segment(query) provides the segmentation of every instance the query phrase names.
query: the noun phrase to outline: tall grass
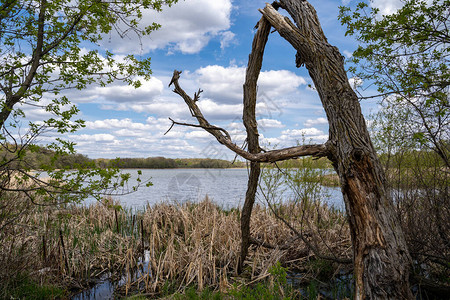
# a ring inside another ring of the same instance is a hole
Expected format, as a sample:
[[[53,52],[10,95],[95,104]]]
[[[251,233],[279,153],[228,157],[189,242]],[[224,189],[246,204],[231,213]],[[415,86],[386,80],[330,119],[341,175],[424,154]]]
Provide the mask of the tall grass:
[[[49,283],[65,288],[74,287],[82,288],[94,279],[105,273],[121,273],[126,264],[124,258],[128,252],[137,255],[139,247],[137,235],[130,230],[129,222],[132,218],[130,211],[119,211],[119,217],[116,221],[114,210],[105,205],[99,204],[88,207],[72,206],[39,206],[29,203],[29,199],[18,194],[2,193],[1,197],[0,222],[1,226],[0,239],[0,298],[10,298],[11,286],[17,286],[24,277],[40,284]],[[116,233],[118,224],[121,231]]]
[[[419,151],[400,151],[387,159],[382,159],[388,176],[388,182],[396,205],[398,216],[401,221],[411,255],[413,260],[415,283],[420,289],[425,288],[430,297],[444,295],[450,293],[450,270],[449,266],[450,256],[450,174],[449,170],[435,153],[426,149]]]
[[[201,291],[206,295],[228,295],[235,297],[268,292],[264,288],[277,280],[280,295],[287,292],[279,289],[281,281],[276,266],[289,270],[288,274],[294,274],[296,286],[306,284],[307,296],[316,295],[320,284],[349,271],[347,267],[318,257],[317,252],[328,257],[352,258],[352,249],[348,225],[344,213],[327,206],[322,200],[326,197],[322,185],[328,174],[326,170],[314,168],[311,161],[305,160],[292,167],[286,161],[284,168],[265,168],[259,195],[268,205],[254,207],[251,223],[252,243],[244,271],[239,277],[236,273],[240,247],[240,209],[223,210],[207,198],[198,203],[148,205],[144,211],[136,212],[122,208],[111,199],[85,207],[78,205],[38,206],[22,195],[0,192],[0,298],[20,298],[28,294],[30,287],[46,294],[45,298],[55,298],[70,294],[72,289],[83,289],[102,277],[110,277],[122,283],[117,292],[123,294],[141,293],[152,297]],[[431,173],[399,163],[397,169],[389,169],[397,180],[391,181],[399,216],[402,221],[418,274],[427,285],[432,280],[441,284],[448,279],[448,181],[448,171],[439,166],[426,169]],[[280,195],[288,190],[292,196],[290,201],[281,200]],[[148,260],[142,260],[144,249]],[[346,283],[340,283],[345,290]],[[275,292],[273,284],[270,291]]]
[[[7,212],[3,209],[2,231],[0,235],[0,265],[0,298],[11,298],[11,286],[16,286],[24,274],[38,284],[54,284],[66,290],[85,287],[101,276],[123,278],[124,283],[117,291],[126,294],[141,292],[150,295],[159,295],[170,292],[182,292],[188,287],[193,286],[199,290],[208,289],[220,291],[226,291],[235,286],[253,284],[272,278],[270,271],[278,262],[295,270],[308,271],[305,262],[314,261],[314,254],[266,208],[259,206],[255,207],[251,224],[252,236],[271,247],[256,245],[251,247],[245,271],[240,278],[235,277],[240,248],[240,213],[238,209],[224,210],[214,204],[207,198],[199,203],[187,203],[178,205],[160,204],[147,207],[145,211],[133,214],[130,210],[118,209],[114,203],[97,204],[86,207],[76,206],[43,207],[27,204],[28,198],[16,198],[10,200],[22,211],[9,225],[5,223]],[[306,222],[327,223],[345,223],[342,213],[322,207],[314,207]],[[349,240],[331,234],[326,237],[334,239],[328,243],[340,250],[349,248]],[[292,203],[287,203],[279,209],[299,215],[304,208],[297,207]],[[148,262],[143,263],[141,258],[144,248],[148,251]],[[314,276],[314,269],[310,267],[309,275]],[[7,196],[3,194],[2,201],[8,201]],[[9,205],[9,211],[14,209]]]
[[[215,290],[226,291],[232,287],[232,283],[243,281],[245,284],[256,283],[271,277],[270,269],[279,262],[290,269],[309,273],[304,276],[305,280],[314,275],[314,269],[304,263],[317,260],[304,243],[265,207],[256,206],[252,214],[251,235],[257,242],[250,249],[244,273],[237,279],[236,274],[240,248],[240,233],[239,210],[223,210],[207,198],[198,204],[188,203],[177,206],[166,204],[159,204],[148,208],[142,216],[148,243],[149,255],[149,263],[146,273],[127,286],[127,290],[133,288],[153,295],[164,292],[169,281],[173,292],[182,292],[185,288],[193,285],[202,291],[205,287]],[[328,238],[327,245],[317,245],[325,252],[332,248],[337,251],[349,253],[350,241],[348,237],[342,238],[343,234],[348,235],[344,217],[341,212],[331,210],[324,206],[320,207],[314,206],[313,211],[303,223],[317,222],[329,228],[331,223],[339,225],[339,235],[331,232],[322,238]],[[303,213],[305,209],[292,203],[287,203],[279,208],[289,212],[293,215]],[[299,225],[299,220],[291,220],[294,224]]]

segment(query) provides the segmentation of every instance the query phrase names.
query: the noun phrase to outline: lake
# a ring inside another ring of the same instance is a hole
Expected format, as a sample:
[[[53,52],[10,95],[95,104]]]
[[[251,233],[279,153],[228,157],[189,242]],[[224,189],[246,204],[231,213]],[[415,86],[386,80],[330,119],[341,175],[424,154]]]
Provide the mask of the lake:
[[[183,203],[187,201],[196,202],[203,200],[207,195],[213,202],[226,209],[234,207],[241,207],[244,203],[248,177],[248,169],[141,169],[142,174],[141,179],[151,181],[154,185],[149,187],[142,186],[137,191],[127,195],[115,196],[113,198],[118,199],[122,206],[135,209],[141,209],[145,207],[147,203],[152,204],[163,202],[179,203]],[[341,192],[339,188],[332,188],[324,187],[324,201],[330,205],[340,209],[344,208]],[[136,185],[137,170],[129,169],[122,171],[132,175],[129,185],[131,186]],[[260,192],[258,192],[256,202],[265,206],[265,201]],[[285,194],[282,200],[289,200],[293,195]],[[84,203],[89,204],[93,199],[89,199]]]

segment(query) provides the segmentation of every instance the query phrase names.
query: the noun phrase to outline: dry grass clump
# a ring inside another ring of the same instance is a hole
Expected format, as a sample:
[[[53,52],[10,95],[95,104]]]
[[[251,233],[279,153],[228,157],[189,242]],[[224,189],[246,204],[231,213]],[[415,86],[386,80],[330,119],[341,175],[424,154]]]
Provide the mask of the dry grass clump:
[[[211,290],[227,291],[234,282],[252,283],[271,276],[269,270],[278,262],[295,270],[309,272],[313,277],[316,271],[310,264],[318,258],[311,246],[322,254],[329,256],[333,253],[346,256],[350,255],[350,238],[343,214],[318,204],[284,204],[276,208],[276,216],[267,208],[255,206],[252,218],[251,228],[254,245],[250,249],[245,271],[239,278],[235,277],[240,248],[240,213],[238,209],[224,210],[214,204],[207,198],[199,203],[188,203],[177,205],[160,203],[134,215],[130,211],[118,209],[110,200],[109,205],[97,204],[86,207],[73,205],[56,207],[31,205],[27,198],[3,194],[2,199],[3,206],[0,210],[0,266],[0,298],[7,295],[8,286],[12,279],[25,272],[37,282],[55,284],[64,288],[83,287],[101,276],[125,279],[119,291],[126,293],[137,290],[158,296],[170,286],[171,291],[182,291],[189,286],[194,286],[201,290],[207,287]],[[148,252],[148,262],[142,263],[143,245]],[[290,225],[291,229],[277,217],[282,215]],[[298,233],[304,236],[299,239]]]
[[[103,205],[97,204],[86,208],[73,205],[69,206],[37,206],[29,203],[29,199],[18,194],[9,194],[3,193],[1,197],[0,220],[1,227],[0,240],[0,299],[8,292],[8,286],[13,283],[15,278],[25,274],[37,282],[55,284],[64,288],[73,287],[81,288],[103,273],[115,272],[121,274],[126,262],[125,257],[130,252],[137,255],[138,241],[134,235],[127,234],[124,230],[117,232],[116,228],[125,227],[126,223],[116,224],[114,210]],[[118,220],[124,222],[126,212],[120,212]]]
[[[231,278],[236,275],[236,271],[240,248],[240,233],[239,210],[224,211],[207,199],[202,202],[196,204],[188,203],[178,206],[160,204],[146,210],[142,217],[147,233],[150,256],[148,270],[141,277],[127,284],[127,290],[133,287],[152,294],[158,293],[170,283],[179,291],[193,284],[201,291],[206,285],[211,289],[225,290],[229,288]],[[250,250],[244,275],[246,282],[255,282],[269,276],[269,269],[279,262],[297,269],[308,260],[313,260],[315,255],[301,239],[266,208],[255,206],[251,226],[255,245]],[[330,233],[322,234],[322,241],[315,241],[310,231],[306,238],[324,253],[329,255],[330,251],[340,251],[349,254],[350,244],[348,229],[341,213],[329,210],[323,206],[319,206],[300,222],[296,221],[292,226],[309,228],[315,225],[310,222],[320,223],[324,230],[332,229]],[[294,214],[306,211],[292,204],[282,208]],[[338,224],[339,229],[330,228]],[[302,266],[302,271],[307,268]]]
[[[423,287],[428,288],[432,291],[444,291],[447,295],[450,290],[450,270],[449,266],[450,258],[450,208],[448,184],[447,187],[440,187],[432,189],[400,190],[396,193],[397,201],[397,212],[402,224],[406,239],[414,264],[414,272],[415,280],[420,283]]]
[[[165,204],[160,204],[146,210],[143,216],[144,228],[148,228],[148,247],[150,254],[150,263],[148,275],[148,280],[152,283],[147,287],[152,291],[157,291],[164,285],[167,280],[174,282],[180,286],[187,286],[194,283],[201,289],[206,286],[226,286],[228,274],[234,270],[237,256],[239,252],[239,225],[236,212],[226,213],[208,200],[195,204],[184,204],[180,206],[176,206]]]
[[[328,174],[322,175],[321,180],[321,185],[329,187],[339,187],[340,185],[340,180],[338,175],[334,173],[330,173],[332,174]]]

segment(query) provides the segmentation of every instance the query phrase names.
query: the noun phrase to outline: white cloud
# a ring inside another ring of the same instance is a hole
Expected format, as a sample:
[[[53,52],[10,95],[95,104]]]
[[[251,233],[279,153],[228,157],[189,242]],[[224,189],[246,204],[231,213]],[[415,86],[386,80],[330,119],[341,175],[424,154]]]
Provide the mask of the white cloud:
[[[92,121],[88,121],[85,123],[87,131],[88,130],[105,131],[113,134],[119,137],[129,137],[156,136],[162,136],[167,131],[171,124],[170,120],[162,118],[148,117],[145,123],[133,122],[130,118],[120,119],[108,119]],[[173,137],[175,134],[169,134],[168,137]]]
[[[105,87],[96,87],[93,89],[88,89],[86,93],[90,94],[91,99],[95,98],[98,100],[104,100],[110,102],[125,103],[135,102],[139,102],[148,101],[161,94],[163,90],[163,82],[155,77],[153,77],[148,81],[142,81],[142,86],[138,88],[133,87],[124,83],[116,83],[109,85]]]
[[[303,124],[307,127],[311,127],[315,125],[329,124],[326,118],[320,117],[321,118],[313,119],[309,119]]]
[[[165,135],[171,124],[170,120],[150,116],[143,122],[136,122],[129,118],[119,119],[106,119],[86,122],[86,128],[82,129],[78,134],[69,136],[70,139],[77,143],[76,149],[82,153],[94,158],[99,157],[142,157],[155,156],[159,155],[169,157],[196,157],[205,143],[212,138],[206,131],[183,126],[176,126]]]
[[[357,77],[353,77],[349,79],[349,83],[352,88],[356,90],[357,88],[363,84],[363,80],[361,78]]]
[[[167,126],[171,124],[171,121],[169,119],[163,118],[156,118],[151,116],[146,119],[146,123],[153,126]]]
[[[381,15],[385,15],[394,13],[403,6],[403,4],[401,0],[374,0],[370,2],[370,6],[380,9],[380,13]]]
[[[292,72],[287,70],[271,70],[261,72],[258,84],[260,87],[262,93],[266,93],[270,97],[279,97],[286,94],[291,93],[297,90],[300,85],[306,85],[306,81],[303,77],[299,76]]]
[[[103,46],[118,53],[135,54],[143,53],[144,54],[156,49],[169,48],[169,52],[179,51],[183,53],[198,53],[213,38],[219,35],[230,28],[230,16],[232,8],[231,0],[192,0],[188,1],[181,1],[171,7],[163,7],[163,11],[159,13],[153,10],[147,10],[143,11],[143,17],[141,22],[141,26],[146,26],[150,25],[154,22],[161,24],[162,27],[148,36],[144,36],[141,40],[131,34],[122,40],[116,33],[112,34],[104,38]]]
[[[54,117],[55,116],[51,113],[40,107],[36,107],[35,105],[28,105],[24,103],[19,103],[14,107],[17,109],[21,109],[25,114],[27,120],[38,122],[40,121],[47,120],[52,117]],[[39,105],[44,106],[51,104],[51,100],[46,97],[44,97],[40,100]]]
[[[125,128],[129,129],[146,130],[151,128],[151,126],[142,123],[138,123],[132,122],[132,120],[128,118],[127,118],[119,120],[120,119],[110,119],[91,121],[87,121],[85,124],[87,129],[95,129],[93,130],[104,129]]]
[[[233,122],[228,125],[228,128],[235,130],[243,130],[244,128],[244,126],[242,122]]]
[[[402,0],[372,0],[368,2],[370,2],[370,6],[373,7],[378,8],[380,9],[380,13],[381,15],[385,15],[394,13],[400,8],[403,6]],[[342,5],[349,5],[352,0],[341,0]]]
[[[198,105],[204,115],[208,120],[217,119],[226,119],[241,118],[242,114],[243,106],[242,104],[227,104],[217,103],[209,99],[205,99],[197,102]]]
[[[195,74],[198,75],[198,80],[200,87],[204,90],[205,96],[210,98],[217,102],[238,103],[242,102],[243,92],[243,86],[245,78],[246,67],[239,67],[235,66],[225,67],[217,65],[211,65],[195,70]],[[287,70],[271,70],[261,72],[258,82],[258,93],[274,99],[293,92],[297,90],[300,85],[306,84],[306,80],[292,72]]]
[[[104,87],[95,85],[91,85],[80,91],[78,90],[68,90],[63,93],[71,101],[78,104],[85,103],[101,103],[104,105],[109,105],[108,108],[123,104],[130,105],[134,103],[147,103],[152,101],[163,93],[164,86],[162,81],[154,76],[149,80],[140,79],[142,86],[138,88],[135,88],[123,82],[117,81]]]
[[[185,137],[188,139],[196,139],[200,138],[203,139],[208,138],[212,138],[212,135],[205,131],[204,130],[200,131],[196,130],[197,131],[193,131],[186,133]]]
[[[289,129],[282,132],[282,135],[291,136],[289,137],[294,137],[299,138],[297,137],[307,136],[322,135],[323,133],[324,132],[315,128],[307,128],[305,129]]]
[[[189,109],[181,102],[176,103],[162,100],[159,100],[152,103],[129,103],[109,104],[105,104],[101,105],[101,109],[105,110],[128,111],[133,111],[139,113],[149,113],[158,115],[163,116],[166,118],[171,117],[176,117],[181,115],[185,116],[189,115]]]
[[[180,130],[179,127],[175,130],[173,130],[173,129],[165,134],[164,136],[161,134],[155,136],[159,136],[160,138],[169,139],[183,139],[185,136],[185,132],[184,134],[183,130]]]
[[[376,8],[380,9],[379,14],[380,15],[386,15],[396,13],[397,11],[398,10],[404,6],[404,1],[400,0],[374,0],[370,2],[370,6]],[[429,5],[431,4],[433,0],[425,0],[426,4]]]
[[[112,143],[116,141],[116,137],[111,134],[99,133],[101,134],[86,134],[72,135],[69,137],[79,143],[85,142],[106,143]]]
[[[304,140],[305,143],[313,142],[311,143],[323,143],[328,139],[328,135],[323,132],[323,131],[313,127],[312,128],[298,129],[290,129],[283,131],[279,139],[281,141],[285,144],[290,143],[291,145],[298,140],[301,144]]]
[[[221,34],[220,48],[223,50],[228,47],[232,44],[237,42],[235,39],[235,35],[233,32],[229,31],[226,31]]]
[[[343,50],[343,54],[348,58],[352,57],[353,53],[347,50]]]
[[[122,137],[139,137],[143,134],[138,131],[129,129],[121,129],[114,132],[117,136]]]
[[[286,126],[279,121],[280,120],[270,119],[260,119],[258,120],[257,121],[258,125],[261,129],[278,128],[283,128]]]
[[[204,91],[205,96],[211,98],[215,101],[220,102],[233,102],[237,103],[242,102],[242,88],[245,76],[245,68],[241,67],[233,66],[227,68],[219,65],[212,65],[198,69],[194,72],[198,75],[198,81],[200,86]]]
[[[164,86],[162,78],[166,81],[171,80],[163,76],[159,77],[154,76],[149,81],[145,81],[141,88],[135,89],[122,83],[118,83],[105,87],[92,87],[76,94],[70,98],[80,103],[99,103],[102,110],[131,111],[138,113],[148,113],[165,118],[171,117],[176,118],[190,118],[189,110],[181,98]],[[242,114],[243,85],[246,67],[210,65],[191,72],[186,71],[181,83],[188,93],[194,95],[189,89],[200,87],[204,92],[198,104],[209,121],[240,118]],[[258,88],[257,116],[261,119],[273,119],[281,115],[282,109],[287,103],[287,98],[298,99],[292,95],[299,92],[299,86],[306,84],[305,79],[290,71],[284,70],[261,71]]]
[[[279,147],[282,142],[280,138],[267,138],[265,137],[260,140],[261,145],[263,145],[263,147],[267,147],[270,149],[277,147],[275,148],[281,148]],[[290,145],[288,146],[292,146],[294,145]]]

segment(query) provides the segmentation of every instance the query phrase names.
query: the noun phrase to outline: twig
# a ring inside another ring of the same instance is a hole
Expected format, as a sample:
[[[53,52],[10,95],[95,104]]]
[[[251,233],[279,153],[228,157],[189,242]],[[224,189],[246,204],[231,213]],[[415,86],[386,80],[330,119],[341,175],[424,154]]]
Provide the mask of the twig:
[[[210,126],[206,126],[195,124],[185,123],[174,121],[173,119],[169,118],[170,121],[172,121],[172,124],[168,130],[163,134],[165,135],[170,131],[175,124],[184,126],[193,127],[202,128],[206,130],[208,129],[211,130],[218,130],[222,131],[226,135],[229,140],[231,140],[231,138],[228,132],[224,129],[223,128],[211,125]]]
[[[63,253],[65,264],[65,266],[68,273],[69,271],[69,267],[66,253],[65,248],[62,232],[61,228],[59,231],[61,245],[62,247]]]
[[[203,115],[200,109],[196,103],[181,87],[178,81],[180,77],[181,71],[174,70],[173,76],[170,84],[175,86],[174,92],[181,96],[189,108],[193,117],[197,119],[199,125],[193,126],[204,129],[216,138],[218,142],[224,145],[229,149],[247,160],[255,162],[272,162],[289,159],[297,157],[306,156],[323,157],[328,156],[330,152],[327,143],[323,144],[304,145],[269,151],[262,153],[251,153],[241,148],[233,143],[228,132],[224,129],[210,124]],[[192,126],[194,124],[190,124],[175,122],[172,123],[188,126]]]

